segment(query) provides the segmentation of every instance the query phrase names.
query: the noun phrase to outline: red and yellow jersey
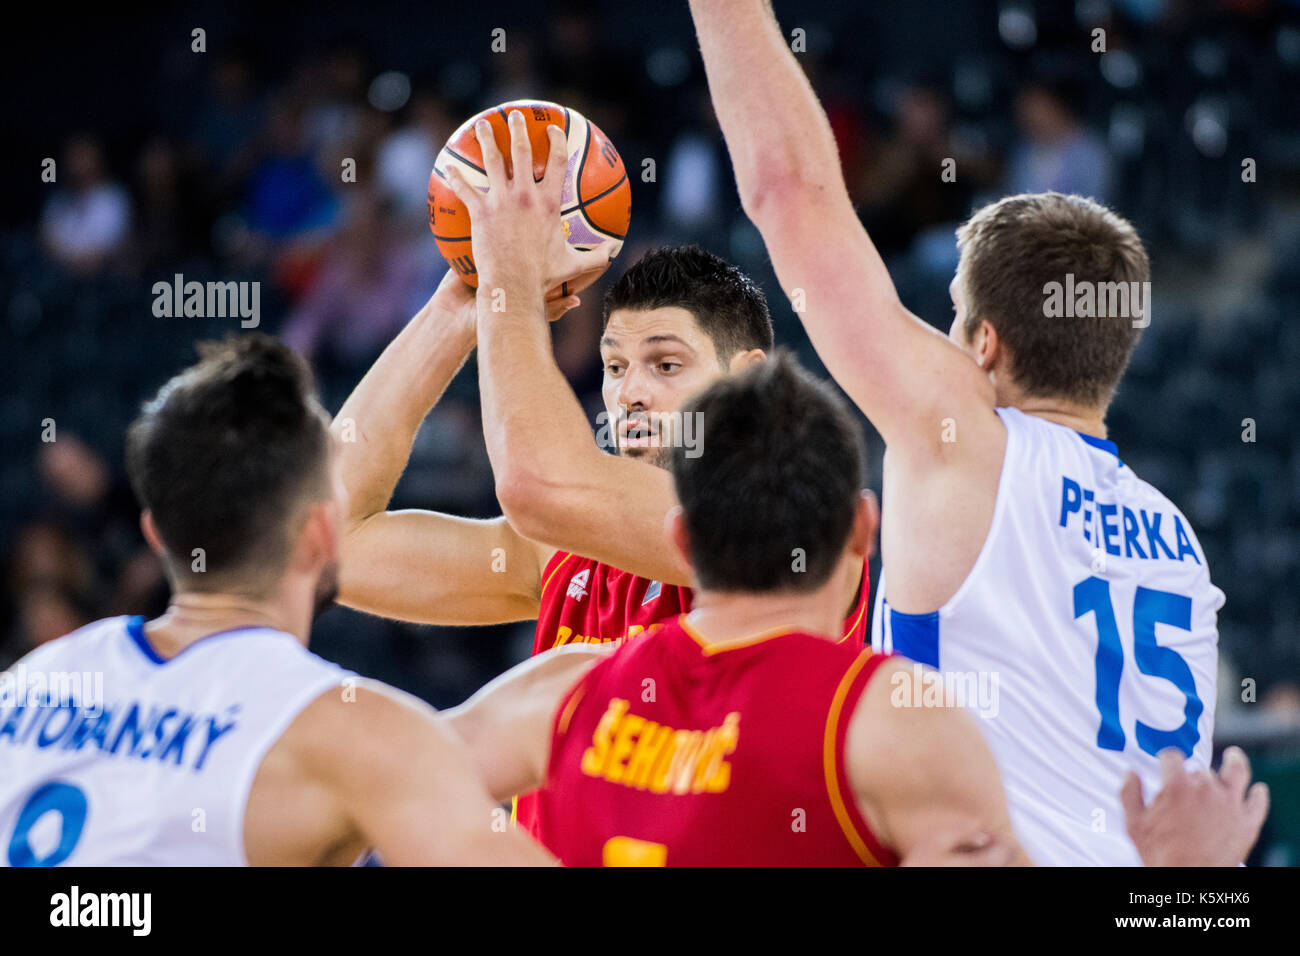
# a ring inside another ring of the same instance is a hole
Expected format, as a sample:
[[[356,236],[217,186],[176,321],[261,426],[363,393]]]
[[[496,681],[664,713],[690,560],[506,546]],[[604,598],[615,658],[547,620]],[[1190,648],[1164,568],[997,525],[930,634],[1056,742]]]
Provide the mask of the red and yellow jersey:
[[[538,617],[533,648],[534,655],[568,643],[620,643],[643,633],[653,624],[672,619],[691,610],[692,589],[650,580],[568,552],[557,551],[543,570]],[[866,644],[866,613],[869,597],[869,571],[864,561],[862,583],[851,613],[846,617],[841,640],[856,649]],[[526,794],[515,799],[514,820],[539,839],[543,836],[538,825],[534,795]]]
[[[896,856],[875,838],[857,806],[846,774],[845,745],[850,718],[867,684],[886,655],[798,631],[774,631],[720,647],[705,644],[683,617],[652,626],[645,640],[630,641],[600,663],[570,690],[556,712],[546,786],[536,794],[538,817],[547,847],[568,865],[897,865]]]
[[[600,643],[621,642],[641,634],[652,624],[668,620],[691,610],[692,593],[690,588],[650,580],[568,552],[559,551],[554,554],[543,571],[533,655],[569,643]],[[851,613],[846,618],[841,638],[844,642],[859,647],[866,643],[866,612],[869,596],[868,566],[864,562],[862,583]]]

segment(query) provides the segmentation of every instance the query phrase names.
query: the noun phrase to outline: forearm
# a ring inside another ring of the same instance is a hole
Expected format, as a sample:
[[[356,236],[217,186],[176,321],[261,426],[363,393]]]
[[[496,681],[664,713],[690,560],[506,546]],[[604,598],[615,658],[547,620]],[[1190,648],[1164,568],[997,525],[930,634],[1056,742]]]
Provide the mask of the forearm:
[[[475,346],[473,326],[438,305],[432,297],[383,352],[338,413],[331,428],[340,439],[343,474],[350,498],[350,518],[355,522],[384,510],[407,462],[417,430]]]
[[[797,184],[847,197],[839,165],[838,151],[831,128],[816,96],[775,19],[769,0],[691,0],[690,5],[697,31],[714,109],[731,157],[740,195],[747,211],[771,197],[773,188],[784,191]]]
[[[582,459],[601,456],[582,408],[555,361],[540,291],[529,294],[527,285],[501,286],[507,308],[493,312],[491,291],[480,291],[478,327],[480,394],[486,446],[497,483],[498,495],[509,519],[520,499],[537,501],[548,489],[582,467]],[[526,535],[536,530],[515,526]]]
[[[543,785],[551,744],[552,724],[563,698],[590,669],[613,650],[613,645],[591,645],[577,644],[547,651],[523,662],[492,681],[459,706],[439,712],[439,720],[464,743],[479,776],[494,799],[503,800]]]
[[[864,306],[862,321],[898,322],[900,313],[885,307],[898,301],[891,278],[852,208],[831,126],[811,86],[774,17],[768,0],[692,0],[691,4],[714,108],[730,154],[742,205],[763,234],[780,281],[788,294],[802,288],[808,298],[799,313],[824,361],[842,353],[844,343],[836,338],[835,313],[817,281],[826,235],[838,235],[852,248],[842,250],[853,257],[860,305]],[[821,237],[809,247],[806,241],[810,233]],[[871,298],[863,302],[862,290]]]
[[[344,605],[388,618],[439,625],[474,625],[533,619],[537,616],[541,571],[546,559],[536,545],[518,536],[504,518],[477,520],[423,511],[383,511],[362,520],[342,539],[338,600]]]
[[[761,233],[778,278],[825,367],[891,445],[912,440],[931,451],[939,434],[934,406],[992,408],[991,387],[970,359],[903,307],[886,266],[854,210],[845,185],[833,134],[820,104],[772,14],[768,0],[690,0],[714,106],[731,155],[743,206]]]
[[[484,312],[481,305],[479,321],[479,375],[486,443],[495,475],[497,495],[506,517],[519,534],[554,548],[589,557],[631,573],[670,584],[690,584],[690,572],[666,535],[665,516],[677,502],[670,473],[661,468],[606,453],[597,446],[582,408],[554,360],[547,327],[525,315]]]

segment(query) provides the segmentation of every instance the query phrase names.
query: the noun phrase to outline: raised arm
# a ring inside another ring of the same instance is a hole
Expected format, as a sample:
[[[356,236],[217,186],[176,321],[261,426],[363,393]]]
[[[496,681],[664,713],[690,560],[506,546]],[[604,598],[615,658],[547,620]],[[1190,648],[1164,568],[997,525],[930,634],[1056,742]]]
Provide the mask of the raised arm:
[[[577,644],[561,647],[534,656],[493,680],[460,706],[440,713],[440,718],[466,743],[477,771],[494,799],[503,800],[536,789],[544,782],[555,714],[564,695],[600,660],[612,652],[616,645]]]
[[[830,124],[772,13],[769,0],[690,0],[713,103],[731,157],[742,206],[762,234],[779,280],[827,369],[883,435],[890,449],[951,453],[942,443],[943,418],[962,419],[963,433],[976,438],[980,429],[997,427],[992,386],[973,361],[902,305],[884,264],[851,205]]]
[[[551,551],[522,537],[503,519],[475,520],[426,511],[385,511],[406,464],[418,429],[475,346],[474,294],[449,271],[435,294],[386,349],[343,406],[333,424],[349,499],[348,529],[342,543],[339,599],[345,605],[389,617],[436,624],[478,624],[535,618],[540,590],[540,573]]]
[[[603,249],[578,254],[563,240],[559,218],[560,187],[567,155],[562,131],[552,128],[550,161],[544,179],[536,183],[508,178],[490,128],[477,130],[491,189],[484,195],[469,187],[453,167],[448,182],[469,209],[473,225],[473,250],[479,274],[478,356],[485,437],[495,476],[498,500],[514,528],[528,538],[670,584],[689,584],[689,572],[668,539],[664,517],[676,503],[670,475],[662,469],[604,453],[595,443],[582,408],[554,360],[541,290],[553,287],[562,270],[578,273],[605,265]],[[529,140],[516,113],[510,118],[516,169],[532,169]],[[545,257],[529,254],[536,249],[551,250]]]
[[[464,745],[423,701],[368,680],[356,688],[355,699],[344,700],[338,691],[330,691],[308,706],[276,745],[277,757],[310,787],[313,808],[326,806],[347,832],[363,838],[386,865],[546,865],[555,859],[518,829],[503,825],[501,808],[490,797]]]

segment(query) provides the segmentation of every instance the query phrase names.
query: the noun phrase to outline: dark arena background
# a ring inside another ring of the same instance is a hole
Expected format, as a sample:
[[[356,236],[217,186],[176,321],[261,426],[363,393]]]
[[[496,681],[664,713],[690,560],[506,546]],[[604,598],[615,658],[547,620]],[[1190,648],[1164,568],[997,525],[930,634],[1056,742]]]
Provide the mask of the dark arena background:
[[[763,281],[778,335],[814,369],[821,367],[776,284],[759,235],[742,214],[684,2],[414,4],[371,2],[289,7],[240,2],[71,12],[49,4],[5,41],[5,197],[0,214],[0,542],[0,668],[35,646],[108,614],[162,612],[167,598],[161,567],[145,546],[123,468],[123,431],[145,397],[194,357],[194,341],[240,331],[241,318],[157,317],[153,285],[173,280],[260,283],[259,330],[279,334],[311,360],[332,413],[446,270],[429,232],[425,185],[439,147],[462,120],[488,105],[528,96],[578,107],[616,143],[631,176],[633,218],[628,244],[595,293],[654,244],[700,242]],[[1300,6],[1293,0],[954,0],[942,3],[803,0],[775,5],[784,27],[807,31],[801,60],[829,112],[853,197],[909,309],[946,331],[953,315],[947,289],[956,261],[954,229],[978,205],[1004,194],[1052,189],[1094,196],[1131,219],[1148,246],[1153,267],[1153,317],[1109,417],[1110,435],[1136,470],[1189,515],[1227,602],[1222,611],[1216,748],[1241,743],[1273,793],[1273,809],[1251,864],[1300,865],[1300,247]],[[394,623],[335,606],[317,620],[313,650],[445,708],[528,655],[533,625],[442,629]],[[481,428],[472,360],[425,423],[393,504],[481,517],[499,514]],[[556,358],[594,419],[600,408],[599,293],[553,327]],[[879,491],[882,444],[867,424],[870,483]],[[956,181],[939,176],[946,158],[956,158]]]

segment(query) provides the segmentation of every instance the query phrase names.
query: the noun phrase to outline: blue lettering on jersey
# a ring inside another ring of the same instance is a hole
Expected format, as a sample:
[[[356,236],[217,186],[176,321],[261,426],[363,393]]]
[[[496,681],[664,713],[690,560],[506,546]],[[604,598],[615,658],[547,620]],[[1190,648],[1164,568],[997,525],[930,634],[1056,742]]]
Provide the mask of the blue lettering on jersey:
[[[1094,491],[1063,475],[1059,526],[1069,529],[1076,515],[1084,540],[1095,547],[1103,547],[1108,554],[1146,560],[1164,557],[1181,562],[1188,556],[1198,565],[1201,561],[1181,517],[1176,514],[1170,515],[1177,553],[1170,546],[1161,529],[1165,515],[1159,511],[1136,510],[1097,500]],[[1146,550],[1142,547],[1145,538]]]
[[[147,708],[138,701],[110,706],[86,708],[50,699],[36,703],[25,701],[9,707],[0,707],[0,741],[15,746],[31,744],[40,749],[56,748],[79,751],[91,745],[103,755],[166,762],[198,772],[202,770],[215,744],[237,726],[235,706],[225,715],[201,714],[157,706]]]

